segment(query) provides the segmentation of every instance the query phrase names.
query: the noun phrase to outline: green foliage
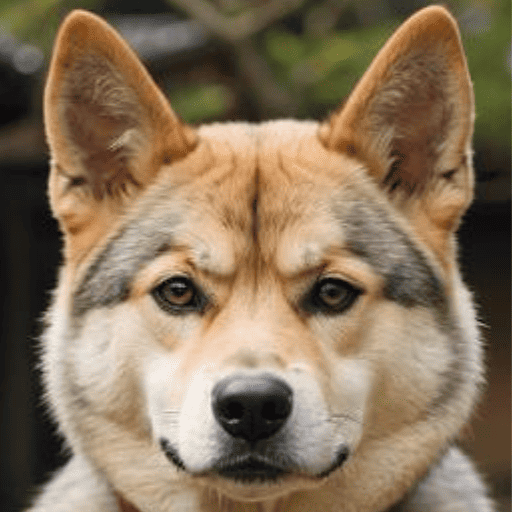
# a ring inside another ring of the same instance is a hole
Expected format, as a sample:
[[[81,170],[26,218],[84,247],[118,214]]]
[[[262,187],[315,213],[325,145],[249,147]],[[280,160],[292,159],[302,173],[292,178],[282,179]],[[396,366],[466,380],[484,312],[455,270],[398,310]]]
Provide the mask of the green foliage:
[[[265,34],[266,48],[269,56],[282,66],[287,67],[291,66],[299,62],[304,58],[307,49],[305,43],[302,38],[293,34],[284,31],[270,30]]]
[[[206,84],[202,85],[191,85],[167,91],[174,110],[182,117],[185,122],[192,123],[213,119],[222,116],[232,104],[232,98],[229,91],[225,86],[218,84]]]
[[[40,16],[56,5],[59,0],[26,0],[22,1],[10,0],[0,0],[0,18],[4,26],[15,33],[23,32],[33,21],[40,20]]]
[[[474,87],[476,108],[475,137],[477,141],[485,139],[491,141],[492,145],[510,153],[511,127],[511,89],[510,54],[511,45],[510,34],[510,2],[505,1],[490,11],[491,16],[488,30],[474,33],[463,38]]]
[[[335,32],[323,37],[300,37],[278,29],[269,30],[264,36],[264,51],[276,74],[286,86],[296,90],[303,103],[300,110],[307,116],[309,111],[328,110],[335,106],[348,95],[356,81],[363,73],[379,49],[392,32],[391,24],[381,24],[367,29]]]
[[[94,9],[98,4],[98,0],[80,0],[79,2],[71,0],[0,0],[0,26],[13,34],[22,41],[39,46],[45,53],[49,54],[59,24],[62,19],[63,14],[68,12],[74,8]]]

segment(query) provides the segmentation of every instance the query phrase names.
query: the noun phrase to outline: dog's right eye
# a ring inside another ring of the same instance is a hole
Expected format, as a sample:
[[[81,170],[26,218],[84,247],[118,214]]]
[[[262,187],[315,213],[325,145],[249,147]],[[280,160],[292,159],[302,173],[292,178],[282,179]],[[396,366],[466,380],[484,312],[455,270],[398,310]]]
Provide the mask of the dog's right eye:
[[[344,280],[329,277],[317,281],[303,303],[304,309],[311,313],[336,314],[342,313],[350,308],[362,292],[362,291]]]
[[[183,276],[175,276],[165,281],[156,287],[152,292],[153,297],[161,309],[168,313],[175,314],[183,314],[202,311],[206,303],[206,299],[189,277]]]

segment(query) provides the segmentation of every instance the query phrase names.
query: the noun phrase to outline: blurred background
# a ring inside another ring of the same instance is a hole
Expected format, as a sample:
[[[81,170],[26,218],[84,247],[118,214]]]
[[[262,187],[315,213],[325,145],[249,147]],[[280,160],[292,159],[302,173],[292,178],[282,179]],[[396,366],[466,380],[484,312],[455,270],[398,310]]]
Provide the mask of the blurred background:
[[[153,0],[57,0],[0,0],[0,293],[1,301],[0,353],[0,511],[19,511],[30,499],[37,488],[66,457],[42,403],[37,361],[37,340],[41,332],[42,314],[48,305],[59,262],[59,233],[46,204],[47,150],[42,129],[41,95],[52,43],[59,22],[72,8],[81,7],[101,14],[119,30],[146,63],[158,84],[166,91],[176,112],[191,123],[242,119],[256,121],[277,117],[324,118],[345,98],[377,52],[401,21],[427,3],[420,0]],[[510,510],[511,413],[510,406],[510,183],[511,161],[511,22],[510,0],[450,0],[445,3],[459,20],[476,96],[477,111],[475,136],[476,200],[462,225],[460,257],[464,276],[476,298],[487,346],[488,386],[471,425],[463,433],[462,445],[473,455],[479,468],[484,472],[503,511]]]

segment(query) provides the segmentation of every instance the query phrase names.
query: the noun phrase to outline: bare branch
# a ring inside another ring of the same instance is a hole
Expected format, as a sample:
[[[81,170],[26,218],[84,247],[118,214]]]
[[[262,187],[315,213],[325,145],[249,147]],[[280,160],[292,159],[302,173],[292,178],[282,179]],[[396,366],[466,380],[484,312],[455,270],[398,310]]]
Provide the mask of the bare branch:
[[[264,58],[258,53],[252,40],[248,39],[237,44],[234,47],[242,75],[255,96],[258,106],[258,113],[261,119],[266,119],[285,116],[285,117],[297,115],[298,106],[299,102],[292,92],[285,86],[277,82]]]
[[[199,21],[216,36],[232,43],[246,39],[260,31],[273,22],[295,11],[303,4],[304,0],[271,0],[262,3],[261,7],[252,7],[237,15],[229,16],[222,13],[208,0],[171,0],[173,4],[179,7],[192,17]]]

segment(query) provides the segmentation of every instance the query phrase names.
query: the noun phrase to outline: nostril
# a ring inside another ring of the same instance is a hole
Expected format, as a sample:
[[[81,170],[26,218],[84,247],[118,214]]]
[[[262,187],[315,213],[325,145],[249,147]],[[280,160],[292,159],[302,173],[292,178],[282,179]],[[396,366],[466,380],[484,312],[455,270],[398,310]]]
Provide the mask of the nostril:
[[[219,411],[220,415],[228,421],[237,421],[242,419],[245,413],[245,408],[243,404],[239,402],[233,401],[229,401],[229,402],[221,404]]]
[[[262,405],[261,410],[261,414],[263,419],[270,421],[285,419],[287,418],[290,412],[291,406],[291,401],[286,400],[277,399],[279,400],[271,400],[267,401]]]
[[[212,393],[212,406],[215,417],[224,430],[234,437],[243,438],[249,441],[253,441],[270,437],[282,428],[291,413],[292,407],[292,389],[283,381],[267,374],[253,377],[230,377],[223,380],[216,385]]]

